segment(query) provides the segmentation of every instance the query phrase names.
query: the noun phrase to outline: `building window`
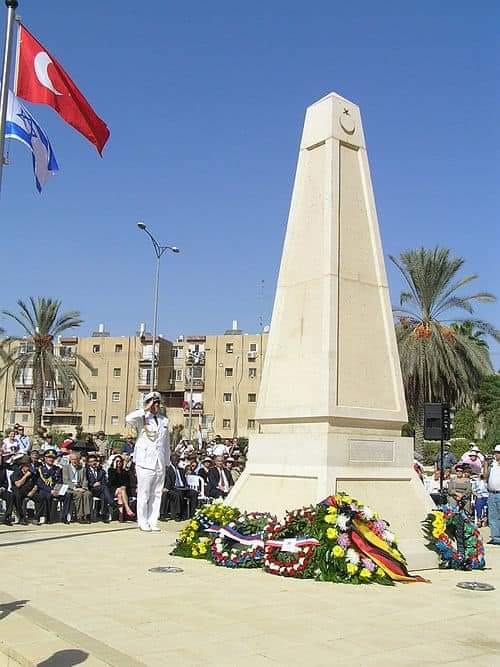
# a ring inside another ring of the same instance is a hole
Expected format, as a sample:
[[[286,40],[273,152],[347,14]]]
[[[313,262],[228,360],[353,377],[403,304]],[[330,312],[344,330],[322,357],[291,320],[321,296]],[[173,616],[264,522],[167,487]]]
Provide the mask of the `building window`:
[[[121,344],[115,344],[115,353],[119,353],[123,351],[123,345]]]
[[[255,403],[256,401],[256,394],[254,393],[249,393],[248,396],[248,402],[251,403]]]
[[[100,353],[101,349],[101,348],[100,344],[94,344],[92,347],[92,353],[96,354]]]
[[[223,429],[230,429],[231,427],[231,419],[223,419],[222,421],[222,425]]]
[[[95,391],[90,391],[89,394],[89,400],[92,401],[97,401],[97,392]]]
[[[226,353],[233,353],[234,349],[234,343],[232,342],[228,343],[226,343],[225,348]]]
[[[120,392],[112,392],[112,402],[119,402],[120,400]]]
[[[249,367],[248,372],[248,377],[251,378],[256,378],[257,376],[257,369],[254,367]]]
[[[174,359],[175,358],[182,358],[183,354],[183,348],[181,347],[173,347],[172,354]]]
[[[88,415],[88,426],[95,426],[96,421],[96,417],[94,415],[90,415],[89,417]]]
[[[118,416],[111,416],[111,425],[118,425]]]
[[[25,413],[24,412],[21,416],[21,421],[25,423],[26,422],[28,422],[29,416],[29,414]]]
[[[233,375],[233,368],[225,368],[225,377],[232,377]]]
[[[232,394],[230,393],[224,393],[223,396],[223,402],[231,402],[232,400]]]
[[[178,382],[182,382],[183,380],[183,370],[181,369],[176,369],[175,372],[175,381]]]
[[[250,343],[249,346],[249,351],[252,352],[256,352],[257,350],[257,343]]]
[[[97,377],[98,375],[98,369],[96,368],[92,368],[91,370],[91,374],[93,377]]]
[[[114,368],[113,371],[113,376],[116,377],[121,377],[121,368]]]
[[[248,419],[247,424],[248,431],[249,430],[254,430],[255,428],[255,419]]]

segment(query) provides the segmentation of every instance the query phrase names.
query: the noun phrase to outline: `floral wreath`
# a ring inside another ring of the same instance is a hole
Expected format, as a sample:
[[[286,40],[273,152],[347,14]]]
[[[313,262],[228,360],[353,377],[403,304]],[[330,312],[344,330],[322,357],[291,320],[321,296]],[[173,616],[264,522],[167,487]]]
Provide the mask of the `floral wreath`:
[[[317,539],[312,536],[312,529],[316,515],[314,507],[306,507],[286,513],[284,521],[280,523],[275,520],[271,520],[265,530],[267,536],[264,549],[264,571],[273,574],[297,578],[312,578],[314,570],[313,561],[316,549],[320,543]]]
[[[240,511],[233,507],[225,505],[220,502],[215,502],[211,504],[203,506],[197,510],[194,516],[180,533],[171,555],[191,558],[206,559],[210,558],[210,548],[215,538],[220,527],[235,519],[240,515]]]
[[[210,558],[216,565],[233,568],[261,568],[264,557],[264,531],[268,524],[273,519],[269,513],[252,512],[243,514],[234,521],[221,528],[210,549]]]
[[[446,505],[436,510],[433,510],[428,516],[424,523],[424,530],[429,541],[429,547],[439,554],[443,567],[447,568],[464,570],[481,569],[485,568],[484,548],[479,529],[462,509]]]
[[[391,585],[397,580],[402,581],[415,580],[407,573],[405,560],[397,547],[394,534],[389,530],[389,524],[371,509],[343,492],[327,498],[317,506],[317,512],[314,533],[321,543],[317,553],[315,575],[317,580],[358,584],[367,583],[377,583]]]

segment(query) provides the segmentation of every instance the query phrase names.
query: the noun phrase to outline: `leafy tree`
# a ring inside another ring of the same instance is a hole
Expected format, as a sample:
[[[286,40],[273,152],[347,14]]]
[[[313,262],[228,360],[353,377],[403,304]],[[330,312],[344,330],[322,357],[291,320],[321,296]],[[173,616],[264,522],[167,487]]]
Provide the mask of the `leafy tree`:
[[[485,439],[488,445],[500,444],[500,375],[496,374],[492,374],[484,378],[481,383],[478,395],[479,412],[483,417],[486,428],[486,434]]]
[[[6,375],[8,371],[12,370],[12,381],[15,386],[16,379],[28,369],[32,369],[34,430],[40,429],[41,425],[44,401],[47,396],[57,396],[58,387],[62,388],[63,395],[69,395],[74,382],[83,391],[88,391],[76,368],[64,362],[64,358],[54,355],[54,338],[66,331],[80,326],[82,322],[79,311],[71,311],[60,313],[61,302],[50,298],[39,297],[35,298],[31,297],[27,303],[17,300],[19,312],[2,311],[5,316],[14,321],[21,327],[25,334],[25,338],[7,337],[3,342],[3,364],[0,370],[0,378]],[[76,354],[76,358],[84,365],[92,371],[92,366],[83,356]]]
[[[402,252],[398,258],[390,256],[391,260],[399,270],[408,288],[400,293],[400,305],[394,308],[396,319],[396,333],[408,408],[415,418],[415,437],[417,449],[422,455],[423,437],[423,403],[445,401],[456,407],[471,404],[483,376],[491,372],[491,364],[487,347],[479,345],[466,334],[446,324],[451,320],[445,318],[458,310],[464,311],[469,315],[466,319],[478,331],[500,340],[500,334],[497,329],[487,322],[473,317],[475,304],[480,303],[492,303],[497,299],[491,294],[486,292],[462,293],[478,276],[474,274],[463,276],[458,275],[465,261],[461,258],[452,256],[448,249],[436,247],[433,251],[423,248]]]
[[[464,438],[470,441],[470,440],[474,439],[477,421],[477,418],[472,409],[468,407],[464,407],[456,410],[453,420],[453,438]]]

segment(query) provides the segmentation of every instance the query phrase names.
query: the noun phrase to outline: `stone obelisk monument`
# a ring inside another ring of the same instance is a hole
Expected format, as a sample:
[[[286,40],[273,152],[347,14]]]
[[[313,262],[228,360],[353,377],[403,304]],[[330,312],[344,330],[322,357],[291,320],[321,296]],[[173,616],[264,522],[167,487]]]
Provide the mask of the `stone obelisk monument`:
[[[377,510],[389,522],[412,569],[436,567],[436,556],[425,548],[420,524],[433,504],[413,470],[413,442],[400,436],[402,424],[408,421],[380,235],[359,107],[333,92],[307,108],[256,414],[260,432],[250,439],[248,464],[227,501],[244,509],[263,510],[279,513],[318,501],[332,493],[345,491]]]

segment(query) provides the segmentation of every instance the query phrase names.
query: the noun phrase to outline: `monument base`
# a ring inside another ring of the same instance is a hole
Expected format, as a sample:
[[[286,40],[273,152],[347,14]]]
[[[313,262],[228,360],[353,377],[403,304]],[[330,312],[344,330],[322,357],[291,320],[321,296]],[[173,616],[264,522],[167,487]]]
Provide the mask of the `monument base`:
[[[252,436],[249,445],[250,458],[246,467],[227,499],[227,503],[245,510],[267,511],[282,517],[286,511],[316,503],[334,493],[345,492],[372,508],[388,521],[411,570],[432,569],[438,566],[437,556],[425,546],[421,523],[434,505],[413,468],[413,441],[379,429],[342,428],[328,423],[273,425],[280,430]]]

